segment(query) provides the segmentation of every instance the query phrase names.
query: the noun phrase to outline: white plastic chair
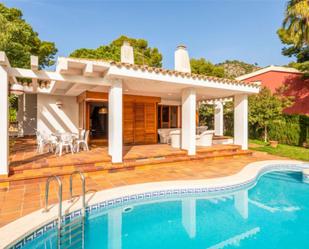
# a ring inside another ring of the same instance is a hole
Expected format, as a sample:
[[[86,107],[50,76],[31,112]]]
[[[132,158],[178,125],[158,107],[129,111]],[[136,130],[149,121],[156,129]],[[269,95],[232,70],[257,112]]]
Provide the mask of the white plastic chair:
[[[160,143],[164,144],[168,144],[170,141],[169,133],[169,129],[158,129],[159,139],[160,137]]]
[[[68,133],[63,133],[62,135],[61,133],[60,139],[57,144],[57,151],[59,151],[59,156],[63,156],[62,155],[63,148],[65,148],[67,153],[69,148],[71,152],[72,155],[74,153],[73,138],[72,134]]]
[[[89,151],[88,143],[89,131],[90,130],[85,131],[87,130],[82,130],[81,133],[81,137],[75,141],[77,149],[77,152],[79,152],[80,148],[81,144],[85,150],[86,148],[86,151]]]
[[[160,128],[162,129],[158,129],[158,134],[160,139],[160,143],[166,144],[170,144],[171,142],[170,132],[175,131],[179,131],[182,129],[178,128]]]
[[[41,153],[40,154],[44,153],[44,150],[45,146],[48,146],[48,150],[49,152],[53,152],[54,146],[56,143],[55,137],[53,137],[43,132],[36,131],[37,149],[37,153]]]

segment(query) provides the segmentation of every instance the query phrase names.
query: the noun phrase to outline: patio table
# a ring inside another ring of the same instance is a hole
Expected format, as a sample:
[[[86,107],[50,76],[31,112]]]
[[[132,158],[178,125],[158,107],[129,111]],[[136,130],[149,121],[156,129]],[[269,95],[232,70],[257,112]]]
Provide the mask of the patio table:
[[[76,152],[74,147],[75,140],[79,138],[79,134],[78,133],[66,132],[55,132],[51,134],[53,135],[51,136],[55,136],[56,137],[58,142],[60,142],[62,138],[63,135],[71,135],[73,140],[73,152]],[[58,151],[58,147],[57,145],[56,152],[55,151],[56,155]]]
[[[64,132],[55,132],[53,133],[52,134],[52,135],[60,139],[61,139],[61,136],[67,134],[73,135],[71,136],[74,138],[78,138],[79,136],[79,134],[78,133]]]

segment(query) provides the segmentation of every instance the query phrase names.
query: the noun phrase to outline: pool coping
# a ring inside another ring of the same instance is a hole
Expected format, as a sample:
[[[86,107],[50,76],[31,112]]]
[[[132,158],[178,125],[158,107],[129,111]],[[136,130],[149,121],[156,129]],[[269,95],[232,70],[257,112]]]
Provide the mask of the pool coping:
[[[272,171],[279,170],[296,170],[309,169],[309,163],[307,162],[292,160],[268,160],[250,163],[237,173],[229,176],[215,178],[198,180],[177,180],[171,181],[151,182],[139,184],[129,185],[108,189],[86,195],[87,205],[87,211],[89,212],[97,210],[101,208],[112,207],[116,205],[120,205],[133,200],[139,201],[139,200],[170,196],[183,194],[192,195],[200,193],[218,193],[229,190],[237,190],[255,183],[262,174]],[[34,239],[36,235],[44,233],[48,227],[54,227],[56,222],[58,211],[57,205],[53,205],[47,213],[41,209],[20,218],[0,228],[0,248],[12,248],[10,247],[21,248],[16,245],[20,243],[21,247],[29,240]],[[63,201],[62,206],[64,218],[72,218],[80,215],[81,201],[80,199],[74,202]]]

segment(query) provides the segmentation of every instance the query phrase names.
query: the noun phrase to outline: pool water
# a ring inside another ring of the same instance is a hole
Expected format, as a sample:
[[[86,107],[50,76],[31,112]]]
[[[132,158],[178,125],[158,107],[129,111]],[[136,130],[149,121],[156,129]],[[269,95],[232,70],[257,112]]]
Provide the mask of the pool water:
[[[273,172],[265,175],[260,178],[256,186],[251,189],[241,191],[235,194],[216,197],[210,199],[206,196],[187,197],[151,203],[136,204],[132,206],[120,207],[91,214],[85,218],[84,226],[68,228],[61,248],[137,249],[177,249],[181,248],[187,249],[254,248],[289,248],[293,249],[304,248],[309,248],[309,185],[302,182],[302,173],[290,172]],[[55,228],[27,245],[24,248],[57,248],[57,232]]]

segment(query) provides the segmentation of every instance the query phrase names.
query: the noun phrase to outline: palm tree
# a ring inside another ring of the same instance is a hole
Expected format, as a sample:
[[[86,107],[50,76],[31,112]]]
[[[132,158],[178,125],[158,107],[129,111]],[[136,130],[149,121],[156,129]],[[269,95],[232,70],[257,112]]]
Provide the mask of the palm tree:
[[[299,48],[303,46],[309,45],[309,1],[307,0],[290,0],[288,2],[283,23],[283,28],[286,32],[286,33],[297,47],[299,47]]]

